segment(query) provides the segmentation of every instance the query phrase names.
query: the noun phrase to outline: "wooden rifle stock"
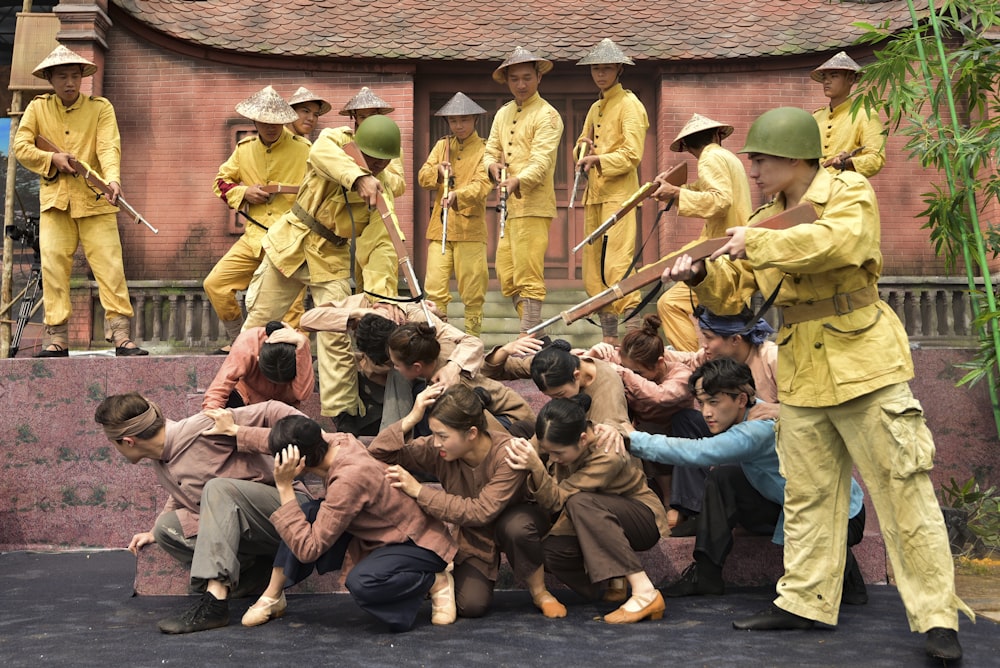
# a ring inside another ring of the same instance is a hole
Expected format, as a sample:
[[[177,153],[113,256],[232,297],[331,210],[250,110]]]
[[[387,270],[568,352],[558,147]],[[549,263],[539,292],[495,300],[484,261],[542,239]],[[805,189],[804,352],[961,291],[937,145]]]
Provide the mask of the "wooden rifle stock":
[[[109,200],[113,193],[108,183],[104,181],[98,173],[86,163],[70,155],[69,161],[70,166],[94,188],[99,191],[98,198],[102,195]],[[158,234],[158,229],[154,227],[135,209],[119,194],[116,205],[123,209],[131,216],[136,224],[142,223],[155,234]],[[36,135],[34,144],[38,149],[53,153],[65,153],[51,141],[40,135]]]
[[[575,254],[586,245],[592,244],[627,214],[658,190],[659,184],[655,182],[647,182],[621,204],[620,208],[578,244],[572,249]],[[687,163],[682,163],[672,168],[666,175],[665,180],[670,183],[679,187],[687,182]],[[669,209],[670,203],[666,205]]]
[[[409,287],[412,296],[420,301],[428,325],[433,326],[433,322],[416,275],[412,260],[409,256],[396,223],[394,215],[390,209],[383,193],[379,191],[376,202],[376,206],[396,252],[399,264],[404,270],[404,279]],[[353,141],[342,147],[345,153],[360,167],[368,169],[364,156],[359,148]]]
[[[271,195],[278,194],[287,194],[296,195],[299,191],[299,186],[295,186],[283,184],[270,184],[261,186],[261,189]]]
[[[447,229],[449,210],[448,201],[450,190],[453,186],[454,177],[450,167],[450,144],[451,135],[448,135],[444,138],[445,142],[445,150],[444,161],[449,163],[449,167],[445,168],[445,173],[442,193],[441,206],[442,232],[441,254],[446,255]]]
[[[691,247],[672,252],[654,263],[623,279],[618,283],[540,324],[528,330],[527,334],[533,334],[561,320],[568,325],[597,311],[630,293],[640,289],[659,280],[664,270],[672,265],[676,258],[685,254],[691,256],[694,261],[705,260],[729,241],[729,237],[720,237],[705,240]],[[811,203],[804,202],[771,217],[748,226],[749,227],[771,229],[786,229],[796,225],[810,223],[816,220],[817,216]]]

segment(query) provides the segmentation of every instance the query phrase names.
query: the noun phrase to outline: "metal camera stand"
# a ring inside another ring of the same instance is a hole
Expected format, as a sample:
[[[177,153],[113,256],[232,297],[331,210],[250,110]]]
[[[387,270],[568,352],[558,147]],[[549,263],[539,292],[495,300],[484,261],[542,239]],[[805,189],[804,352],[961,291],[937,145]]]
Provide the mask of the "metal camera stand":
[[[17,317],[12,335],[9,353],[10,358],[16,357],[22,335],[27,324],[34,314],[41,292],[41,268],[38,220],[25,214],[26,224],[23,228],[16,226],[7,226],[5,230],[6,235],[15,241],[19,241],[26,246],[30,245],[33,251],[33,258],[27,283],[21,294]]]

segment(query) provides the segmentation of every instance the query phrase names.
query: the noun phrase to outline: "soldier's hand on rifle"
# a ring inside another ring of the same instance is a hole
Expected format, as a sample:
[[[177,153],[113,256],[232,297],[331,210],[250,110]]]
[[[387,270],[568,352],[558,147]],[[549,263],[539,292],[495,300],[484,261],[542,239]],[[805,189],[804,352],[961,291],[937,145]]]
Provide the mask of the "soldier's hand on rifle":
[[[369,175],[363,175],[354,182],[353,189],[368,205],[371,208],[376,206],[379,194],[383,192],[383,188],[381,183],[375,176]]]
[[[248,187],[244,195],[244,200],[252,204],[262,204],[270,200],[271,195],[264,190],[260,185],[253,185]]]
[[[113,181],[107,184],[112,193],[106,197],[110,204],[115,205],[122,194],[122,189],[120,183]]]
[[[726,235],[731,238],[724,246],[711,255],[710,259],[713,260],[723,255],[728,255],[733,259],[746,259],[746,227],[735,227],[726,229]]]
[[[600,156],[591,154],[585,156],[577,162],[577,168],[587,172],[594,167],[600,170],[601,165],[600,162]]]
[[[450,191],[446,199],[443,203],[447,208],[452,209],[457,209],[457,197],[455,191]]]
[[[659,178],[653,182],[659,185],[658,189],[654,192],[652,196],[659,201],[663,202],[667,202],[675,199],[679,196],[681,189],[678,187],[665,181],[660,181]]]
[[[498,185],[501,187],[506,187],[509,194],[513,195],[518,198],[521,198],[520,187],[520,179],[517,177],[509,177]]]
[[[60,173],[72,174],[76,174],[75,169],[71,166],[70,161],[74,156],[68,153],[57,153],[53,153],[52,163]]]
[[[438,164],[438,181],[442,183],[449,178],[451,174],[450,170],[451,166],[450,162],[444,161]]]
[[[842,150],[840,153],[823,162],[822,167],[828,167],[832,166],[837,169],[844,170],[851,162],[851,153]]]
[[[665,283],[672,281],[682,281],[692,284],[697,284],[704,278],[705,274],[704,262],[700,261],[694,262],[690,255],[685,254],[675,259],[674,265],[664,270],[661,276],[661,281]]]
[[[491,163],[488,169],[490,178],[492,182],[497,183],[500,181],[500,175],[502,168],[501,163]]]

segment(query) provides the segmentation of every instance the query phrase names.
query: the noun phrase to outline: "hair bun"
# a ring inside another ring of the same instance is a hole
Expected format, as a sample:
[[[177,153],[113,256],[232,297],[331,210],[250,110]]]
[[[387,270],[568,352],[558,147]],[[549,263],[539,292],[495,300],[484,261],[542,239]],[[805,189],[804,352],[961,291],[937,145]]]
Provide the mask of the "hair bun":
[[[548,345],[548,347],[568,352],[572,350],[571,344],[567,341],[562,339],[556,339],[551,341]]]
[[[481,387],[475,387],[473,390],[474,395],[478,398],[481,403],[484,410],[488,409],[492,403],[492,398],[489,392],[485,389]]]
[[[270,335],[279,330],[284,328],[285,326],[281,321],[273,320],[266,323],[265,328],[266,335],[270,338]]]
[[[582,392],[568,399],[579,405],[583,409],[585,413],[588,413],[593,403],[593,398],[589,395]]]

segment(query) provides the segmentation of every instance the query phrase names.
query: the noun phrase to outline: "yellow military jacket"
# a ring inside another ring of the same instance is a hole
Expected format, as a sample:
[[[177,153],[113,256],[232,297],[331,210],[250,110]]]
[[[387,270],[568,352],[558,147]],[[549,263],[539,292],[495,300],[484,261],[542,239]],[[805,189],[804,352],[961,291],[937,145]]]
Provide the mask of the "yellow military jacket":
[[[105,181],[121,183],[120,166],[121,155],[119,131],[113,106],[106,98],[81,94],[71,107],[65,107],[57,94],[51,93],[36,97],[30,102],[23,115],[14,139],[13,152],[18,161],[26,168],[42,176],[39,195],[41,212],[53,209],[66,211],[74,218],[110,213],[119,210],[102,197],[98,199],[82,175],[59,174],[51,161],[53,153],[35,148],[35,137],[40,135],[88,165]]]
[[[406,189],[404,168],[403,165],[403,151],[400,147],[400,157],[391,160],[388,167],[384,170],[385,178],[383,182],[389,187],[389,191],[395,199],[404,194]],[[334,129],[342,142],[341,146],[347,143],[354,141],[355,130],[349,126],[342,126]]]
[[[812,112],[819,126],[823,148],[822,162],[844,151],[849,153],[862,146],[862,151],[852,159],[854,171],[867,177],[875,176],[885,165],[885,144],[886,138],[883,125],[877,116],[869,116],[864,110],[860,110],[856,118],[852,118],[851,109],[852,100],[848,99],[832,110],[828,105]],[[840,171],[833,167],[828,167],[831,172]]]
[[[719,314],[738,314],[756,290],[768,297],[779,288],[775,304],[780,307],[827,299],[838,293],[847,293],[877,284],[884,263],[880,249],[880,217],[874,192],[867,179],[851,171],[833,175],[820,168],[801,201],[812,203],[819,217],[814,223],[781,230],[751,229],[746,230],[746,260],[732,261],[724,257],[707,264],[707,278],[694,288],[701,303]],[[913,378],[913,366],[906,333],[894,311],[883,300],[850,312],[784,326],[777,333],[778,354],[777,377],[779,402],[802,407],[821,407],[838,405],[881,388]],[[787,208],[781,195],[772,202],[756,210],[750,222],[772,216]]]
[[[485,202],[492,187],[483,163],[486,142],[474,131],[464,142],[451,135],[438,141],[432,149],[427,160],[418,172],[418,182],[421,187],[435,191],[434,206],[426,233],[426,239],[440,241],[442,237],[441,203],[443,184],[438,182],[438,166],[444,161],[446,141],[450,145],[449,150],[456,197],[456,207],[449,211],[447,237],[448,241],[463,241],[486,242]]]
[[[588,183],[583,200],[583,204],[621,203],[638,190],[639,182],[637,170],[643,156],[645,136],[649,125],[646,110],[638,98],[619,83],[601,94],[600,98],[592,105],[586,117],[580,139],[587,137],[594,141],[594,153],[600,156],[600,169],[594,168],[588,172]]]
[[[678,200],[677,211],[680,216],[704,218],[705,222],[699,240],[724,236],[727,228],[745,225],[752,210],[749,182],[743,163],[735,154],[713,142],[704,148],[698,160],[696,181],[682,187]]]
[[[249,136],[240,141],[229,159],[221,165],[213,185],[213,191],[233,209],[245,208],[247,214],[262,225],[268,228],[290,209],[295,200],[295,194],[276,193],[268,202],[260,204],[244,203],[244,197],[248,187],[256,185],[276,185],[299,186],[305,174],[310,145],[308,141],[285,129],[278,139],[268,147],[255,135]],[[246,220],[240,219],[245,228],[244,238],[258,253],[266,230]]]
[[[346,128],[327,128],[322,131],[309,152],[308,165],[296,202],[321,224],[349,242],[353,233],[359,238],[372,239],[372,244],[390,241],[377,209],[370,209],[351,188],[358,178],[372,172],[356,164],[341,148],[353,139],[353,133],[345,133]],[[304,262],[308,267],[311,280],[317,282],[346,279],[350,276],[348,244],[336,245],[313,232],[291,210],[272,225],[263,239],[263,248],[274,265],[283,275],[291,276]],[[392,192],[388,184],[392,177],[384,171],[376,176],[383,185],[391,216],[395,223]]]
[[[507,165],[509,177],[519,177],[521,197],[510,196],[507,202],[508,217],[542,217],[553,218],[557,213],[554,186],[554,176],[559,145],[563,130],[563,123],[558,111],[536,93],[519,107],[514,100],[507,103],[495,115],[485,150],[484,165],[488,174],[490,165],[499,162],[502,154]]]

